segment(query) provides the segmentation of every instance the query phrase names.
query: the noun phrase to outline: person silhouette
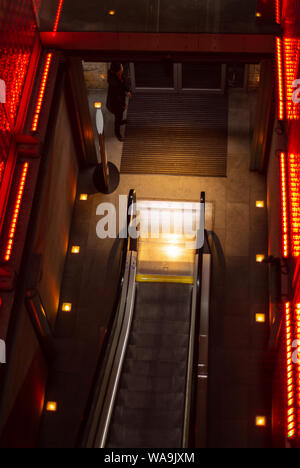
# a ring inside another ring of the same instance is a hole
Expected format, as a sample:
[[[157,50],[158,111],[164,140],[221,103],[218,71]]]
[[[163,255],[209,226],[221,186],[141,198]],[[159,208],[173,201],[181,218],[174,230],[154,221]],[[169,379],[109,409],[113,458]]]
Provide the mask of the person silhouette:
[[[120,127],[126,123],[126,120],[123,119],[123,114],[126,108],[126,96],[131,97],[131,93],[129,81],[125,78],[123,65],[120,63],[113,62],[108,73],[108,92],[106,105],[108,110],[115,116],[115,124],[114,128],[115,134],[118,140],[122,142],[125,140],[121,133]]]

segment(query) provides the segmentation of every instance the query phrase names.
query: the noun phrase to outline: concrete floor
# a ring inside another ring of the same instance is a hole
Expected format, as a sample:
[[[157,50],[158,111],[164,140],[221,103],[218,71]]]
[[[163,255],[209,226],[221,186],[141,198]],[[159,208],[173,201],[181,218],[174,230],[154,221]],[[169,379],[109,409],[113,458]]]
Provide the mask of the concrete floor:
[[[135,188],[139,199],[152,199],[198,201],[201,191],[205,191],[207,201],[213,205],[208,228],[213,254],[213,267],[211,313],[209,404],[209,447],[262,447],[268,445],[269,429],[255,428],[255,415],[270,415],[269,410],[268,376],[264,370],[264,353],[267,337],[267,325],[255,323],[255,313],[268,313],[267,266],[256,263],[256,254],[267,254],[267,210],[256,208],[255,201],[262,200],[266,203],[266,185],[264,176],[249,172],[250,156],[250,131],[252,110],[255,103],[255,95],[249,95],[240,90],[229,90],[228,178],[208,178],[122,174],[118,189],[112,195],[103,195],[96,192],[92,182],[92,168],[80,175],[78,193],[89,193],[88,201],[84,202],[78,200],[75,205],[70,245],[81,245],[80,255],[71,255],[67,258],[60,302],[71,302],[73,306],[71,313],[59,312],[56,326],[57,348],[58,353],[50,376],[47,399],[58,401],[58,412],[45,415],[41,430],[40,443],[42,447],[74,447],[78,433],[101,346],[101,339],[111,316],[118,284],[120,241],[112,239],[101,240],[96,237],[96,208],[102,201],[114,203],[118,207],[118,195],[127,195],[131,188]],[[119,168],[123,145],[113,137],[113,117],[104,110],[107,151],[109,159]],[[94,100],[105,100],[104,91],[89,91],[91,107]]]

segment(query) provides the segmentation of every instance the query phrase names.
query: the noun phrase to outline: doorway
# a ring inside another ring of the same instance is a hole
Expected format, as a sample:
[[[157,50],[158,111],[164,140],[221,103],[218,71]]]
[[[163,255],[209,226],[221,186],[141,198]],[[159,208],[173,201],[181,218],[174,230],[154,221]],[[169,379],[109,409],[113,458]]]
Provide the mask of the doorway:
[[[160,62],[138,62],[130,64],[130,72],[132,83],[133,92],[156,91],[190,92],[219,93],[223,93],[225,89],[226,77],[226,65],[214,62],[188,62],[182,63]]]

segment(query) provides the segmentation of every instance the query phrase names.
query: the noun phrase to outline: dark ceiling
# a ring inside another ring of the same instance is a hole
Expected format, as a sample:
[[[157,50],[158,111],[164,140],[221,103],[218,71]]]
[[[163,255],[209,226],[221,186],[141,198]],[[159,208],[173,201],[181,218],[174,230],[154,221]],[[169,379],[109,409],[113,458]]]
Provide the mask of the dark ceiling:
[[[256,18],[257,6],[257,0],[64,0],[58,28],[58,31],[137,32],[168,32],[191,33],[273,33],[273,19]],[[59,0],[41,0],[40,17],[40,31],[53,31]],[[113,16],[109,15],[110,10],[116,11]]]

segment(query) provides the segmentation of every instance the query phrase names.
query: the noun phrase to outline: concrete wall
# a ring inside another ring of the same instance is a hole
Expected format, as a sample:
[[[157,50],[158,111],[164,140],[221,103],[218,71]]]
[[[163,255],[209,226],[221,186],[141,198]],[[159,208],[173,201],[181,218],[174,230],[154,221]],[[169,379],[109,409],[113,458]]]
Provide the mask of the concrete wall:
[[[8,377],[5,396],[5,403],[2,409],[0,430],[1,434],[0,447],[11,448],[33,448],[36,446],[41,415],[43,411],[45,390],[48,371],[45,358],[40,346],[27,311],[23,305],[21,313],[20,319],[10,365],[10,371]]]
[[[277,120],[274,127],[272,144],[268,168],[267,179],[267,192],[269,235],[269,246],[268,250],[270,255],[278,257],[281,255],[281,209],[280,186],[280,175],[279,156],[275,153],[279,149],[278,144],[278,137],[276,133]]]
[[[50,163],[47,170],[46,181],[43,188],[42,203],[36,232],[34,252],[39,259],[41,276],[37,287],[50,324],[54,327],[60,299],[60,292],[65,260],[68,248],[73,209],[77,189],[78,167],[76,152],[71,130],[65,97],[61,101],[53,140],[51,146]]]

